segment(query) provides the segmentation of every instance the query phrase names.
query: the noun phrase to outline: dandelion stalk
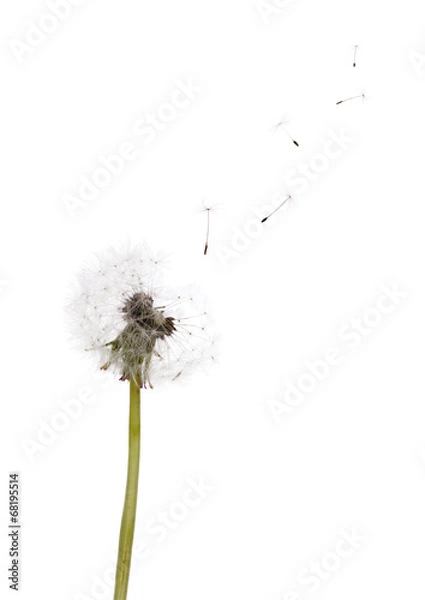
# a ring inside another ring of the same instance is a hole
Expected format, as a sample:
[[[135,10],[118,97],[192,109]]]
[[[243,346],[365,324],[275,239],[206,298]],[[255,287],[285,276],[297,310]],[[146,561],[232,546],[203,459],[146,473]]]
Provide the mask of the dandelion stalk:
[[[118,557],[116,571],[114,600],[126,600],[131,564],[131,559],[136,516],[139,472],[140,452],[140,432],[141,428],[140,407],[140,384],[132,378],[130,382],[129,439],[128,464],[126,489],[124,506],[121,523]]]

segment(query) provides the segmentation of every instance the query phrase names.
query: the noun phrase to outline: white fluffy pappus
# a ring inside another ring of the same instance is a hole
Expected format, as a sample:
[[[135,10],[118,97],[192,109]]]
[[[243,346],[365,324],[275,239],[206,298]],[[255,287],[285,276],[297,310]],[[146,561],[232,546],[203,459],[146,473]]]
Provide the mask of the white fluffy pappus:
[[[159,259],[153,258],[145,247],[131,247],[123,250],[111,249],[102,255],[97,256],[93,263],[81,271],[76,280],[67,311],[74,339],[86,351],[92,353],[101,369],[113,371],[123,381],[133,379],[142,387],[152,387],[162,380],[177,380],[199,365],[214,359],[214,343],[211,333],[211,327],[206,312],[198,307],[194,301],[192,293],[183,288],[173,294],[163,286],[164,268]]]

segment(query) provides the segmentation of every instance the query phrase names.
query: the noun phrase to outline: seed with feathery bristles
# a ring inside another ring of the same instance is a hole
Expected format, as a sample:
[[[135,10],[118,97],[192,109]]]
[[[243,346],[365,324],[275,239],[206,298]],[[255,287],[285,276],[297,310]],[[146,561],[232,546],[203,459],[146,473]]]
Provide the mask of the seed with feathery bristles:
[[[78,325],[77,335],[83,337],[85,349],[95,352],[100,358],[100,369],[115,371],[121,380],[136,380],[143,387],[152,387],[152,380],[168,379],[172,381],[200,361],[211,357],[212,340],[208,337],[205,325],[206,313],[198,310],[190,311],[195,317],[186,317],[186,312],[192,301],[191,294],[186,299],[180,290],[177,297],[164,292],[159,261],[142,258],[144,250],[132,248],[123,254],[113,250],[109,251],[106,256],[100,257],[95,268],[84,271],[79,278],[74,299],[70,306],[70,310]]]

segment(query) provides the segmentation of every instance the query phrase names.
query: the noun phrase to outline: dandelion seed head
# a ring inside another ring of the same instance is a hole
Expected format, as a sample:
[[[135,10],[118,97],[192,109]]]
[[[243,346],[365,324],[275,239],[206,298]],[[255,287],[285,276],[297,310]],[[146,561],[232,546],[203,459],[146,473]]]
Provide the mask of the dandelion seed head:
[[[214,357],[213,350],[214,342],[211,336],[208,315],[194,303],[193,295],[180,288],[177,294],[172,294],[164,284],[165,269],[160,259],[152,257],[146,247],[131,247],[121,251],[113,249],[96,258],[94,262],[81,271],[76,280],[72,296],[67,309],[73,336],[79,346],[92,355],[101,369],[115,372],[122,381],[133,379],[143,387],[151,387],[164,380],[173,381]]]

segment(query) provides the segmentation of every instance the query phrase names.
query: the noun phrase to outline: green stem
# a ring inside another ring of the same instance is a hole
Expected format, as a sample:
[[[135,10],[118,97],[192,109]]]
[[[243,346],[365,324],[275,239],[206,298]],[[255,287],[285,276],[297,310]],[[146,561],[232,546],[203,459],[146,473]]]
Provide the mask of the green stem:
[[[133,541],[136,516],[139,471],[140,453],[140,388],[137,382],[131,379],[130,384],[130,403],[129,426],[129,445],[127,479],[124,507],[122,517],[120,533],[118,557],[116,571],[114,600],[126,600],[130,572]]]

